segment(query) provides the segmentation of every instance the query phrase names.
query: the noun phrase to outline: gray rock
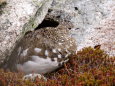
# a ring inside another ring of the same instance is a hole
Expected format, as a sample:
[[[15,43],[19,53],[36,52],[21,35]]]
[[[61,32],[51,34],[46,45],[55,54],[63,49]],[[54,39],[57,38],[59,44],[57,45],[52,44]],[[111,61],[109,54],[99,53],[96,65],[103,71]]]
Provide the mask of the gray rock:
[[[15,45],[17,40],[19,40],[22,36],[23,38],[24,33],[28,31],[28,30],[32,30],[38,26],[38,24],[40,24],[44,18],[47,13],[48,8],[50,7],[53,0],[7,0],[7,4],[4,4],[4,5],[0,7],[0,63],[3,62],[6,57],[9,56],[13,49]]]
[[[71,29],[71,34],[74,38],[75,37],[78,48],[77,49],[79,50],[83,48],[84,47],[91,46],[93,47],[97,45],[101,45],[101,48],[105,50],[109,55],[114,56],[115,56],[115,28],[114,30],[115,26],[115,0],[11,0],[7,0],[7,4],[1,7],[0,10],[0,56],[0,63],[4,60],[7,55],[10,55],[11,51],[12,51],[17,40],[19,40],[22,36],[23,38],[24,33],[28,31],[28,30],[32,30],[38,26],[44,18],[44,17],[47,13],[47,11],[51,4],[52,3],[52,5],[49,11],[50,13],[50,15],[52,15],[58,18],[64,19],[65,21],[72,22],[74,26],[75,27]]]
[[[84,47],[92,46],[93,47],[99,45],[101,45],[101,49],[104,49],[109,55],[114,56],[115,56],[115,15],[115,0],[54,0],[54,1],[51,8],[53,11],[49,14],[53,15],[57,15],[57,17],[65,18],[68,21],[72,22],[74,24],[74,28],[71,29],[72,35],[75,38],[77,42],[76,42],[78,47],[76,48],[79,50],[83,48]]]

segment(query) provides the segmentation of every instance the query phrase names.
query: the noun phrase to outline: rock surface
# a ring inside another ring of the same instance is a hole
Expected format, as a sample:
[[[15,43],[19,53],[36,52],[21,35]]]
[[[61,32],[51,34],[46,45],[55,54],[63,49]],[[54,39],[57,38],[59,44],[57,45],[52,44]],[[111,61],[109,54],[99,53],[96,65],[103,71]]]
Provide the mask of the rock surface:
[[[77,49],[79,50],[83,48],[84,47],[90,46],[95,47],[93,46],[101,45],[101,48],[105,50],[109,55],[114,56],[115,56],[115,10],[115,0],[11,0],[7,0],[7,4],[1,8],[0,9],[0,20],[3,20],[1,21],[0,22],[0,61],[4,60],[5,56],[10,54],[17,40],[21,38],[26,31],[31,30],[37,27],[41,22],[44,18],[47,13],[47,11],[51,4],[52,3],[52,5],[49,11],[50,13],[50,15],[54,15],[65,20],[73,23],[74,27],[74,28],[71,29],[72,35],[76,39],[78,48]]]
[[[40,24],[44,18],[47,13],[48,8],[50,7],[53,0],[7,0],[7,4],[4,4],[6,5],[0,7],[0,63],[4,60],[7,55],[10,55],[11,51],[12,51],[14,46],[16,43],[16,41],[22,37],[24,33],[28,31],[28,30],[32,30],[38,26],[38,24]]]
[[[51,8],[53,11],[51,13],[52,15],[56,15],[66,19],[74,24],[74,28],[71,29],[72,34],[75,38],[77,42],[78,50],[82,49],[84,47],[90,46],[94,47],[98,45],[101,45],[101,49],[104,49],[109,55],[114,56],[115,56],[115,15],[115,0],[54,0],[54,1]]]

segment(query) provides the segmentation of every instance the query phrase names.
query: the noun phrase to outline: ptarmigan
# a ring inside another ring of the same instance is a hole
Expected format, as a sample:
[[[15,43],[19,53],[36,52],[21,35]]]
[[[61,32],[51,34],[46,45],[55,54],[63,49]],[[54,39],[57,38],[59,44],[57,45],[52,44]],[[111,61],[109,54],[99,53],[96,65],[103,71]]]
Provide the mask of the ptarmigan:
[[[64,22],[58,23],[60,24],[56,27],[40,27],[38,30],[32,31],[26,34],[20,41],[16,46],[14,50],[9,58],[5,64],[5,68],[10,69],[12,71],[19,71],[23,72],[27,74],[29,74],[33,72],[36,73],[43,74],[51,72],[60,67],[64,64],[63,63],[68,61],[70,56],[75,53],[76,49],[76,43],[74,39],[71,36],[68,28],[70,28],[68,24]]]

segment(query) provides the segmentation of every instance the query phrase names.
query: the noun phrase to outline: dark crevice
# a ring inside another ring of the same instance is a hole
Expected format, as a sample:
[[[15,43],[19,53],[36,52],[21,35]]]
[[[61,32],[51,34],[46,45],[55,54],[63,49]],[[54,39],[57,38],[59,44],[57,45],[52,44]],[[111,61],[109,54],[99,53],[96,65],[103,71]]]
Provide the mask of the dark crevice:
[[[78,11],[78,7],[74,7],[76,11],[77,9]]]
[[[35,30],[42,28],[49,27],[57,27],[59,24],[59,22],[54,20],[50,18],[46,18],[48,19],[44,19],[42,23],[38,25],[38,26]]]
[[[62,16],[59,15],[57,16],[56,17],[56,18],[60,18]]]
[[[100,49],[101,45],[96,45],[95,44],[94,49]]]
[[[81,28],[79,28],[74,29],[77,30]]]
[[[49,8],[48,13],[50,13],[54,10],[50,9]]]
[[[68,28],[70,30],[73,28]]]
[[[30,33],[32,33],[32,31],[28,31],[24,34],[26,35]]]

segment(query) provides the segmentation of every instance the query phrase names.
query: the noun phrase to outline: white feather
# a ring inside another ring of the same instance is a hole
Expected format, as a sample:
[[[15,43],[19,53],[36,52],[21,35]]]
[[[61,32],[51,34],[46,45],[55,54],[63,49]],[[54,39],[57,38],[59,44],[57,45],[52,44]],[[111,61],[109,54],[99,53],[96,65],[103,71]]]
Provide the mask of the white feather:
[[[48,50],[45,50],[45,55],[48,56],[49,54]]]
[[[58,53],[56,51],[56,49],[52,49],[53,54],[54,53]]]
[[[21,56],[26,56],[29,49],[25,49],[27,50],[23,50],[23,53],[22,51]]]
[[[34,48],[34,51],[37,53],[41,52],[42,49],[38,48]]]
[[[51,59],[49,57],[45,59],[43,58],[38,57],[40,56],[32,56],[32,61],[28,61],[23,64],[17,64],[17,69],[22,71],[28,74],[29,73],[35,72],[36,73],[42,74],[53,71],[54,70],[58,68],[58,62],[56,61],[51,61]]]
[[[60,55],[59,53],[58,58],[62,58],[61,53]]]

